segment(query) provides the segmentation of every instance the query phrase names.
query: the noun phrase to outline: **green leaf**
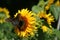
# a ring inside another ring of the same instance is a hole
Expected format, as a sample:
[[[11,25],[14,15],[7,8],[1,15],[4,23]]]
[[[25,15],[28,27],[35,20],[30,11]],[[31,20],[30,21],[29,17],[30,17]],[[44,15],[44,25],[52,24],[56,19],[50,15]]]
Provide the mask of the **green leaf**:
[[[60,31],[56,29],[54,29],[54,34],[56,34],[56,35],[60,40]]]
[[[7,22],[3,23],[4,30],[6,30],[9,31],[7,30],[11,31],[13,27],[13,26],[10,22]]]
[[[22,38],[22,40],[28,40],[28,38]]]
[[[59,12],[60,8],[60,7],[55,7],[57,6],[53,5],[50,7],[50,10],[53,14],[56,20],[58,20],[59,13],[60,11]]]
[[[32,7],[32,11],[36,13],[37,13],[42,10],[42,8],[38,6],[36,6],[36,5]]]

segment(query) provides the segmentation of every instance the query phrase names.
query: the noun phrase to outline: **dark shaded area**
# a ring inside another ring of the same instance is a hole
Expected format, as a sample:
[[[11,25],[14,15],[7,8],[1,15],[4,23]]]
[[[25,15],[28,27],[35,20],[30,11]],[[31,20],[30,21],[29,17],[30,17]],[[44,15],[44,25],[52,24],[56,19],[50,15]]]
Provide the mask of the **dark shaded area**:
[[[0,7],[4,7],[8,8],[9,12],[10,10],[10,14],[13,18],[13,15],[19,10],[17,9],[28,8],[30,11],[32,6],[37,4],[39,0],[0,0]]]
[[[57,28],[57,25],[58,21],[56,21],[52,23],[52,27]]]
[[[39,33],[38,40],[45,40],[42,38],[45,38],[43,31],[40,29],[38,29],[38,35]]]

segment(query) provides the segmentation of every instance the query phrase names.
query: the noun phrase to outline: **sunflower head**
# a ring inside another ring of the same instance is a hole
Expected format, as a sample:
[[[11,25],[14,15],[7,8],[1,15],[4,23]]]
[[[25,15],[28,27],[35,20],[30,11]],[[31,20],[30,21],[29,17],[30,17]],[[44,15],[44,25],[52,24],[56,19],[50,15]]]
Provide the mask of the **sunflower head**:
[[[43,26],[40,28],[44,31],[42,32],[47,32],[48,31],[48,27],[44,25],[45,26]]]
[[[49,2],[48,3],[49,5],[53,3],[55,1],[53,0],[48,0]]]
[[[60,1],[58,0],[57,1],[55,4],[56,6],[60,6]]]
[[[48,0],[48,3],[45,7],[46,10],[50,10],[49,9],[51,5],[54,1],[55,0]]]
[[[51,24],[51,22],[54,22],[54,18],[51,14],[52,13],[47,14],[46,16],[48,24]]]
[[[42,31],[47,33],[52,34],[53,30],[44,25],[43,24],[41,28],[42,30]]]
[[[17,12],[14,16],[14,18],[18,18],[18,22],[19,21],[17,25],[16,23],[15,32],[16,32],[18,36],[23,37],[33,36],[36,31],[37,31],[37,27],[35,27],[36,20],[34,15],[35,14],[30,11],[26,9],[21,9],[23,10],[18,10],[18,14]]]
[[[42,12],[39,12],[37,16],[41,18],[43,18],[44,17],[45,19],[46,13],[45,11],[40,11]]]
[[[0,6],[0,23],[2,23],[6,20],[4,19],[11,17],[9,15],[9,11],[5,8],[1,8]]]
[[[42,12],[38,13],[39,17],[44,19],[50,26],[51,22],[54,22],[54,17],[50,14],[52,13],[46,14],[46,12]]]
[[[44,9],[49,10],[50,6],[51,5],[48,5],[44,7],[46,8]]]

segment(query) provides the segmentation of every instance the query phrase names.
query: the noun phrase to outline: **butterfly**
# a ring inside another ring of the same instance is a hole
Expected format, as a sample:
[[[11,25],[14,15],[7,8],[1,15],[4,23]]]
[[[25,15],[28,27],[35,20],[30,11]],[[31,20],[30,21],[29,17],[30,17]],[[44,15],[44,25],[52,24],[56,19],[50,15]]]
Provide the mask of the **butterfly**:
[[[6,19],[7,22],[11,22],[12,23],[14,27],[18,27],[19,30],[21,30],[21,28],[24,24],[24,22],[21,18],[20,14],[19,14],[14,18],[11,17]]]

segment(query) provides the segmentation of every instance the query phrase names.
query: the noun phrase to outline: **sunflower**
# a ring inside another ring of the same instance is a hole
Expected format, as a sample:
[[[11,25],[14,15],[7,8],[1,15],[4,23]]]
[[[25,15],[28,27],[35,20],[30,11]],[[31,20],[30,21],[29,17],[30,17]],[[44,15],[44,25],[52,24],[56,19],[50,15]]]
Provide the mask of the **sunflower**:
[[[46,12],[44,11],[40,11],[42,12],[39,12],[37,16],[41,18],[44,18],[42,17],[46,18]]]
[[[19,23],[19,27],[18,24],[15,28],[15,32],[18,36],[23,37],[34,36],[35,31],[37,31],[37,27],[35,27],[36,20],[34,15],[35,14],[30,11],[26,9],[21,9],[23,10],[18,10],[18,14],[17,12],[14,16],[15,19],[18,15]]]
[[[60,1],[58,0],[57,1],[55,4],[56,6],[60,6]]]
[[[46,15],[46,17],[48,24],[51,24],[51,22],[54,22],[54,17],[50,14],[52,13],[50,13]]]
[[[47,32],[48,31],[48,27],[44,25],[45,26],[43,26],[40,28],[44,31],[42,32]]]
[[[52,13],[46,14],[46,12],[42,11],[38,13],[38,15],[39,17],[45,19],[43,20],[47,21],[47,22],[50,26],[51,22],[54,22],[54,17],[50,14]]]
[[[50,10],[49,9],[51,5],[54,1],[55,0],[48,0],[48,3],[45,7],[46,10]]]
[[[41,28],[43,32],[46,32],[52,34],[53,30],[44,25],[41,27]]]
[[[6,22],[5,21],[5,19],[10,17],[9,14],[9,13],[8,9],[4,8],[1,8],[0,6],[0,23]]]
[[[47,0],[49,1],[48,4],[51,4],[55,1],[53,0]]]

